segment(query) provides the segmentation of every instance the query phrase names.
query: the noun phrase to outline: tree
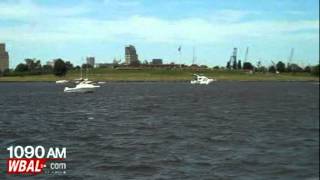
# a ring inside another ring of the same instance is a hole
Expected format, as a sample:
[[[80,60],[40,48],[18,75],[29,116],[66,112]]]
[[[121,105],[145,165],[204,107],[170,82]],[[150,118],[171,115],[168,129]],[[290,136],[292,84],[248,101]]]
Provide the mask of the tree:
[[[66,61],[65,64],[68,71],[73,69],[73,65],[70,61]]]
[[[47,73],[52,73],[53,69],[53,67],[49,65],[46,65],[42,66],[42,72]]]
[[[67,68],[65,63],[62,59],[59,59],[55,60],[53,71],[54,75],[59,76],[64,76],[67,72]]]
[[[82,68],[78,65],[73,68],[76,70],[80,70]]]
[[[270,66],[268,70],[268,71],[272,73],[276,73],[276,69],[275,66]]]
[[[260,72],[267,72],[269,70],[264,66],[259,66],[261,67],[257,68],[257,71]]]
[[[82,64],[82,68],[85,69],[90,69],[94,67],[90,64]]]
[[[254,67],[253,66],[250,62],[244,62],[243,65],[243,69],[246,70],[253,70]]]
[[[190,68],[195,68],[195,69],[200,67],[200,66],[196,64],[192,64],[191,63]]]
[[[269,70],[264,66],[263,66],[261,61],[259,60],[256,65],[255,71],[256,70],[258,72],[266,72]]]
[[[220,69],[220,67],[218,66],[214,66],[213,69]]]
[[[280,72],[284,72],[286,69],[285,64],[281,61],[279,61],[276,65],[276,69]]]
[[[25,64],[21,63],[17,65],[15,69],[16,72],[27,72],[28,70],[28,66]]]
[[[237,69],[242,69],[242,64],[241,60],[239,60],[237,65]]]
[[[32,74],[41,74],[42,70],[41,61],[34,58],[34,59],[27,58],[26,60],[25,58],[25,62],[28,68],[28,71]]]
[[[36,67],[34,60],[36,59],[32,59],[28,58],[26,60],[25,58],[25,63],[27,66],[29,71],[32,71],[30,70],[34,69],[35,65]]]
[[[189,67],[188,66],[184,64],[181,64],[180,67],[185,68]]]
[[[310,66],[306,66],[304,69],[304,72],[306,72],[310,73],[312,69]]]
[[[287,71],[290,72],[300,72],[304,70],[299,66],[300,65],[295,64],[289,64],[287,68]]]
[[[311,74],[315,76],[318,76],[319,78],[319,73],[320,65],[318,64],[319,65],[314,66],[311,71]]]
[[[260,60],[257,62],[256,68],[257,66],[257,69],[261,69],[259,68],[263,65],[262,64]]]

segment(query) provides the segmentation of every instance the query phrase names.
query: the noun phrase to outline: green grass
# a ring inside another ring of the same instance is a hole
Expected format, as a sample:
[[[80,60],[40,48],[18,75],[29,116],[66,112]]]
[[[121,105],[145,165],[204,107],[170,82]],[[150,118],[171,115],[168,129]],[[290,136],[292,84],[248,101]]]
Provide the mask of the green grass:
[[[312,76],[308,73],[283,73],[279,74],[265,73],[260,73],[250,74],[243,71],[212,70],[203,70],[181,69],[127,69],[129,70],[120,69],[96,68],[89,71],[88,77],[90,80],[101,81],[189,81],[194,73],[206,75],[207,77],[214,78],[218,80],[247,81],[319,81],[319,77]],[[17,76],[12,76],[0,77],[0,81],[55,81],[60,79],[64,79],[71,80],[80,77],[80,71],[75,70],[68,72],[67,76],[59,78],[53,75],[39,75]]]

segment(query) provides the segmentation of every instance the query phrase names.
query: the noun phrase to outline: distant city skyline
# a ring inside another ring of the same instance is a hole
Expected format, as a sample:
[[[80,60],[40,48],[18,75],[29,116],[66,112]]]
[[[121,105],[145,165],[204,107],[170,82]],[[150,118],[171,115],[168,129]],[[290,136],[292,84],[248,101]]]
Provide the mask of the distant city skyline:
[[[234,47],[238,47],[238,58],[244,60],[246,48],[250,48],[248,60],[255,64],[260,61],[265,65],[270,65],[271,61],[287,61],[290,55],[291,48],[295,49],[292,62],[302,65],[315,64],[319,63],[319,0],[313,0],[271,0],[267,1],[239,0],[222,1],[218,0],[151,0],[71,0],[67,1],[45,0],[5,0],[0,2],[0,43],[5,43],[10,56],[10,68],[14,68],[18,64],[23,62],[25,58],[36,58],[41,60],[42,64],[53,59],[60,58],[70,61],[77,65],[84,63],[84,57],[95,57],[96,63],[112,62],[114,58],[125,60],[124,47],[130,44],[134,45],[141,61],[159,58],[163,59],[163,63],[178,63],[191,64],[193,57],[193,48],[196,49],[196,63],[200,64],[225,66],[231,55]],[[181,59],[178,50],[181,45]]]

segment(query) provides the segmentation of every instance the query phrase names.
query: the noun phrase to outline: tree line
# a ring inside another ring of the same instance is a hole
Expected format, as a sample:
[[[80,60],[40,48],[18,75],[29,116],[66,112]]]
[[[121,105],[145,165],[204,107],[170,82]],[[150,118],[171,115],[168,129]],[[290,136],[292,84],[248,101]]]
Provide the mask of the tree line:
[[[66,75],[67,72],[71,70],[78,70],[82,67],[78,66],[74,66],[70,61],[66,61],[62,59],[58,58],[53,60],[53,64],[51,65],[48,64],[42,65],[40,60],[28,58],[24,60],[24,63],[20,63],[12,70],[7,70],[1,73],[0,74],[4,75],[5,76],[16,76],[31,75],[52,74],[56,75],[57,76],[62,76]],[[88,64],[84,64],[83,63],[82,68],[93,68],[92,65]]]
[[[13,76],[30,75],[53,74],[57,76],[64,76],[68,71],[73,70],[80,70],[81,67],[85,69],[88,68],[93,68],[93,66],[89,64],[82,64],[82,66],[75,66],[69,61],[65,61],[61,58],[53,60],[53,65],[42,65],[40,60],[36,59],[31,59],[29,58],[24,60],[26,61],[17,65],[14,70],[7,70],[4,72],[0,73],[5,76]],[[307,66],[303,68],[296,64],[286,64],[281,61],[279,61],[268,67],[263,66],[260,61],[255,65],[249,62],[242,63],[240,59],[239,61],[234,61],[231,65],[230,60],[226,65],[226,69],[231,70],[248,70],[258,72],[268,72],[275,73],[280,72],[278,73],[289,72],[302,72],[311,73],[312,75],[319,76],[319,64],[315,66]],[[225,68],[216,66],[212,69],[225,69]],[[207,66],[199,66],[203,68],[207,68]],[[191,65],[192,68],[196,65]]]
[[[74,68],[73,64],[69,61],[65,61],[61,59],[57,59],[53,60],[54,64],[52,65],[47,65],[49,64],[43,65],[41,65],[41,61],[36,59],[25,59],[25,63],[21,63],[17,65],[15,69],[12,71],[10,75],[33,75],[48,74],[52,74],[52,73],[57,76],[62,76],[66,74],[67,72],[68,71],[74,69]]]
[[[311,73],[311,74],[319,76],[319,64],[315,66],[307,66],[303,68],[296,64],[292,63],[285,64],[284,62],[280,61],[279,60],[276,64],[274,63],[271,65],[267,67],[262,65],[260,61],[259,60],[256,66],[249,62],[245,62],[242,64],[241,60],[237,61],[233,61],[232,65],[230,61],[227,62],[226,69],[233,70],[250,70],[260,72],[270,72],[274,73],[279,72],[279,73],[286,72],[304,72]],[[215,69],[219,69],[218,65],[213,68]]]

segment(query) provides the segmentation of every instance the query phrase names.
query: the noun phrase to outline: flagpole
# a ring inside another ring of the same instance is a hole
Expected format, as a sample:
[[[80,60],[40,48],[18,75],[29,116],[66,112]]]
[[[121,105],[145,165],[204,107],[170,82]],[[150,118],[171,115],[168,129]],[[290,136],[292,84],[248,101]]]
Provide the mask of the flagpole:
[[[178,49],[179,55],[179,59],[180,69],[181,67],[181,60],[182,62],[181,55],[181,44]]]
[[[179,52],[179,62],[181,68],[181,60],[182,62],[181,57],[181,49]]]

